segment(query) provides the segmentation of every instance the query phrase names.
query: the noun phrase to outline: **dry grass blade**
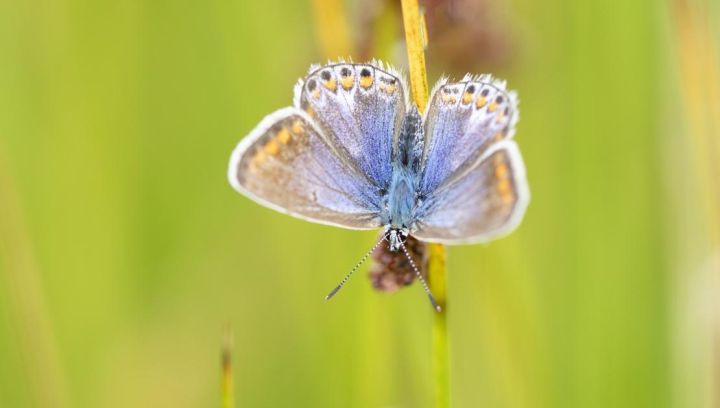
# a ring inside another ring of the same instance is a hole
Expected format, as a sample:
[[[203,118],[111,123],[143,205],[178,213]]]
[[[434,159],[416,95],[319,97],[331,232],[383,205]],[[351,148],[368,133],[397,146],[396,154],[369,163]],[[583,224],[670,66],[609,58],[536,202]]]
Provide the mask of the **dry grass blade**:
[[[430,288],[441,311],[434,313],[432,341],[433,366],[436,407],[441,408],[449,406],[449,365],[447,336],[446,303],[446,251],[444,245],[433,244],[429,246],[428,269],[428,279]],[[420,110],[424,112],[428,96],[428,87],[425,62],[424,50],[429,41],[425,36],[426,31],[422,25],[424,20],[421,16],[417,0],[402,0],[402,9],[408,56],[408,62],[413,100]]]

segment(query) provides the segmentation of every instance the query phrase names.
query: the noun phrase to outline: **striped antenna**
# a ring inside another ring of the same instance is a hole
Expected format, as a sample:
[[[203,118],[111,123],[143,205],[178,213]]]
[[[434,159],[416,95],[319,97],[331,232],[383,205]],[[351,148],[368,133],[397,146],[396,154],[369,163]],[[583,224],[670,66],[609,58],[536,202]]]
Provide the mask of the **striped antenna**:
[[[385,239],[385,234],[380,239],[361,259],[354,267],[342,280],[325,298],[326,300],[330,300],[344,285],[349,279],[352,275],[366,260],[379,246]]]
[[[433,307],[437,312],[441,312],[442,308],[439,306],[431,292],[426,282],[409,253],[403,241],[400,241],[400,245],[402,250],[407,258],[412,268],[415,272],[423,287]]]

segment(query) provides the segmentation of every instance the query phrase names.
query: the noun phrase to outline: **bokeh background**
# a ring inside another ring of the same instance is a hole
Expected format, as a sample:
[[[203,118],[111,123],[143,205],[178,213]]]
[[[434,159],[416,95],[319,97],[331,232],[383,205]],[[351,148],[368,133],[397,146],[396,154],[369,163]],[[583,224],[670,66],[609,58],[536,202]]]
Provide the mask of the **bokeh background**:
[[[375,233],[348,231],[306,223],[266,210],[235,193],[226,182],[226,166],[232,148],[265,114],[291,103],[293,85],[310,64],[331,56],[378,57],[405,66],[399,8],[393,1],[163,1],[7,0],[0,2],[0,407],[204,407],[220,405],[220,350],[226,328],[232,330],[235,400],[240,407],[431,407],[430,308],[417,284],[392,295],[373,292],[363,268],[330,304],[321,299],[373,243]],[[493,72],[520,92],[522,114],[517,137],[526,161],[533,198],[522,226],[511,236],[487,245],[454,247],[449,250],[449,316],[452,400],[455,407],[720,407],[720,3],[708,0],[508,1],[426,1],[430,83],[442,73]]]

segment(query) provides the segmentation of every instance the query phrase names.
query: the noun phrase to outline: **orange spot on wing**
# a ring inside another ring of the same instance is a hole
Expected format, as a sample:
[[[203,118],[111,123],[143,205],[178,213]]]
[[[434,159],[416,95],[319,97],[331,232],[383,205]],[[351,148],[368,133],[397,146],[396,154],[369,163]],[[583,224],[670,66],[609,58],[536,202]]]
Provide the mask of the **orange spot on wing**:
[[[496,187],[501,199],[503,203],[507,204],[513,201],[514,196],[511,185],[509,179],[505,178],[499,181]]]
[[[342,87],[346,90],[350,90],[352,87],[354,83],[354,77],[352,76],[346,76],[348,77],[344,77],[341,79],[341,83]]]
[[[276,137],[279,142],[283,144],[287,144],[289,141],[291,137],[290,132],[285,128],[283,128],[277,135]],[[296,121],[293,125],[293,133],[298,133],[294,131],[295,125],[300,121]]]
[[[445,94],[441,96],[442,100],[445,104],[455,104],[457,101],[457,99],[453,96],[446,94]]]
[[[508,167],[503,163],[502,163],[495,168],[495,176],[500,179],[506,179],[509,173]]]
[[[260,165],[262,165],[267,158],[267,154],[262,150],[258,150],[253,156],[251,160],[251,168],[252,170],[256,170]]]
[[[473,96],[474,95],[468,92],[465,92],[462,99],[462,103],[465,105],[471,103]]]
[[[279,147],[278,141],[274,140],[270,140],[265,146],[264,149],[267,154],[274,156],[278,154],[280,146]]]
[[[368,88],[372,85],[373,81],[373,77],[371,76],[361,76],[360,79],[360,85],[364,88]]]
[[[323,85],[329,90],[334,92],[337,88],[337,82],[334,78],[324,82]]]
[[[304,132],[305,131],[304,126],[304,124],[299,120],[295,120],[292,125],[292,132],[296,134],[300,134]]]
[[[494,112],[497,108],[497,103],[495,102],[491,102],[488,106],[487,110],[489,111],[487,112]]]
[[[487,102],[487,100],[485,97],[479,96],[476,103],[476,108],[479,109],[483,107],[484,107]]]

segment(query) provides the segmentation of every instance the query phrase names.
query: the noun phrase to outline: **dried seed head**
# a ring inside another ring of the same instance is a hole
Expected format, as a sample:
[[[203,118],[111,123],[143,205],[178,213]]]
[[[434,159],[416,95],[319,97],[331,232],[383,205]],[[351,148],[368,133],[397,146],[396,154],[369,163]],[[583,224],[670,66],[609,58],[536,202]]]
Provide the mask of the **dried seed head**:
[[[415,280],[416,275],[410,263],[405,255],[402,251],[390,252],[388,245],[382,245],[372,254],[373,264],[369,272],[369,277],[374,288],[379,291],[391,293],[411,284]],[[427,278],[426,265],[426,244],[409,235],[404,244],[408,252],[420,270],[424,278]],[[382,231],[381,235],[386,232]]]

